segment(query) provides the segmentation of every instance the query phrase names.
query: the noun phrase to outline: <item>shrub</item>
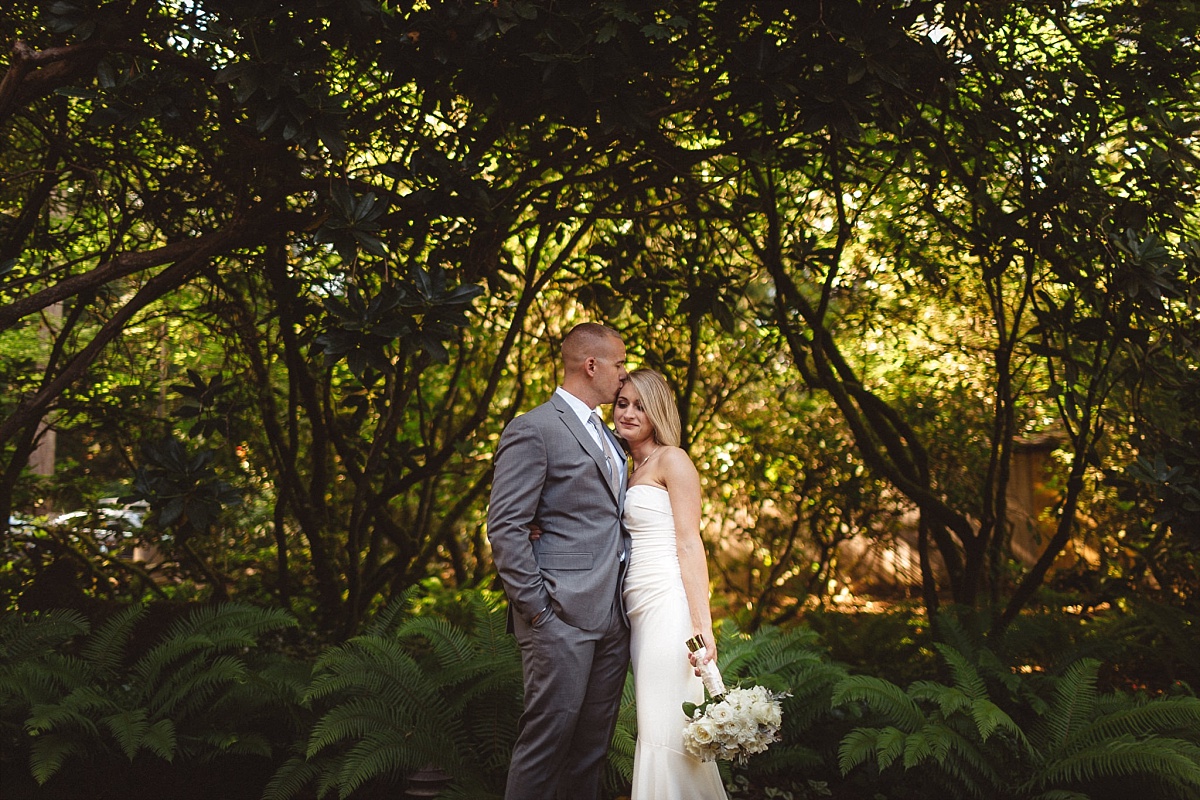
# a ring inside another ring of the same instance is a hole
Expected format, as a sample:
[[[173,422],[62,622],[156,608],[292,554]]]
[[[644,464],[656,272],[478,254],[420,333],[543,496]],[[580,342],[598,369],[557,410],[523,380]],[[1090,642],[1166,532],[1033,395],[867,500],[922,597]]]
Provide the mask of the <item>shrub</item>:
[[[169,774],[186,784],[185,777],[219,760],[245,758],[268,760],[294,736],[293,710],[307,673],[305,667],[261,650],[261,639],[296,623],[286,612],[233,604],[196,608],[174,623],[159,640],[136,656],[131,642],[137,625],[148,614],[144,606],[123,609],[95,629],[82,617],[66,611],[7,618],[0,627],[0,698],[7,752],[27,755],[29,771],[38,786],[47,784],[73,763],[85,768],[61,779],[60,796],[77,790],[68,787],[80,782],[90,797],[126,794],[150,773]]]
[[[494,596],[478,592],[462,592],[459,599],[471,622],[462,628],[435,616],[412,616],[412,593],[389,606],[362,634],[320,655],[303,700],[316,717],[305,741],[273,776],[264,795],[267,800],[287,800],[312,787],[320,798],[336,793],[342,799],[370,785],[401,786],[407,774],[430,765],[445,771],[452,781],[449,795],[481,798],[501,795],[522,698],[521,665],[515,640],[505,632],[506,609]]]
[[[951,684],[917,680],[906,689],[872,676],[848,676],[837,685],[832,703],[868,715],[868,722],[842,737],[838,763],[846,775],[863,766],[874,767],[889,790],[907,796],[926,796],[932,786],[947,798],[1010,798],[1014,800],[1096,800],[1127,797],[1138,786],[1142,795],[1163,799],[1195,797],[1200,790],[1200,700],[1189,697],[1143,697],[1116,693],[1103,695],[1097,690],[1098,660],[1079,659],[1057,675],[1022,674],[1004,666],[989,649],[981,649],[970,657],[946,644],[936,646],[951,672]]]

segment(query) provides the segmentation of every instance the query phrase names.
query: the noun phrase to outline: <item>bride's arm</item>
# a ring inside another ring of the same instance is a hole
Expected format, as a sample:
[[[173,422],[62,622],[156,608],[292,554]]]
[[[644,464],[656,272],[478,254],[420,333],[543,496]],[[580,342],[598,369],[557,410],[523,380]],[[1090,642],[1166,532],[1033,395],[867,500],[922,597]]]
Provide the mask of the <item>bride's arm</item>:
[[[716,646],[709,602],[709,576],[705,550],[700,534],[701,496],[698,472],[687,454],[679,448],[672,448],[663,454],[663,479],[667,489],[675,524],[677,553],[690,614],[693,635],[702,635],[706,644],[705,662],[716,659]]]

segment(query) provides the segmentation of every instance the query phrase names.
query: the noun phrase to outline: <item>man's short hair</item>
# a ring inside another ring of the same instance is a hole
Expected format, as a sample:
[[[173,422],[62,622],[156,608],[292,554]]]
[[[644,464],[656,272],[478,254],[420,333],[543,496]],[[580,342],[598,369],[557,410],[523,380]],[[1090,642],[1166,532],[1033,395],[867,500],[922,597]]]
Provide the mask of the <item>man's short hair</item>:
[[[564,365],[569,369],[574,365],[578,364],[590,357],[599,356],[608,340],[614,339],[622,341],[620,334],[615,330],[602,324],[586,322],[579,324],[572,328],[564,338],[561,345],[561,353]]]

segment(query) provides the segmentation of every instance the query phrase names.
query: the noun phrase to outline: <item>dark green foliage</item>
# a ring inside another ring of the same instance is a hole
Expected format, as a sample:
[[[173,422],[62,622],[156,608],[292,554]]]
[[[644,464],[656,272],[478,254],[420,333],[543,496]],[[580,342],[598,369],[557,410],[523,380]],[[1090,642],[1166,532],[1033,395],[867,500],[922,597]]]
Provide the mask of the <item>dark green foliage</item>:
[[[212,464],[216,452],[207,448],[191,452],[185,444],[171,435],[143,447],[143,465],[139,467],[132,484],[132,493],[125,500],[144,500],[150,503],[151,512],[149,521],[166,529],[174,530],[181,541],[193,534],[205,532],[214,524],[225,507],[238,504],[241,499],[232,486],[218,478]]]
[[[621,705],[613,738],[609,748],[606,776],[606,785],[615,791],[619,788],[626,792],[631,782],[636,745],[637,729],[635,695],[635,688],[632,669],[629,670],[622,693]]]
[[[148,758],[195,767],[239,755],[270,759],[275,749],[291,739],[291,708],[295,706],[306,670],[302,665],[262,654],[261,641],[295,624],[289,614],[234,603],[215,607],[197,607],[171,625],[164,635],[141,653],[131,643],[147,613],[144,607],[129,607],[93,629],[80,618],[62,613],[7,618],[0,633],[0,703],[6,735],[6,752],[27,753],[29,769],[38,784],[45,784],[71,765],[103,763],[106,774],[119,775],[121,762],[131,771]],[[25,736],[13,742],[12,729],[19,723]]]
[[[833,687],[848,674],[843,666],[831,662],[816,633],[804,627],[764,627],[751,634],[741,632],[728,625],[723,625],[718,655],[723,675],[730,684],[743,681],[790,693],[783,701],[781,740],[744,766],[734,767],[733,772],[746,775],[753,784],[766,785],[803,778],[820,780],[837,777],[832,768],[832,746],[845,726],[844,716],[830,706]]]
[[[228,437],[231,431],[232,418],[242,410],[237,402],[231,398],[231,383],[219,375],[206,382],[202,376],[190,368],[187,372],[189,383],[174,384],[169,388],[180,396],[180,404],[171,416],[180,420],[193,420],[187,432],[189,438],[212,438],[216,433]]]
[[[77,671],[73,662],[61,653],[61,648],[75,638],[86,635],[91,628],[85,618],[73,611],[51,611],[32,618],[11,614],[0,617],[0,754],[0,762],[6,770],[24,769],[25,765],[13,763],[15,754],[25,752],[29,744],[24,724],[32,707],[50,701],[64,693],[64,687],[74,682]]]
[[[1101,695],[1097,688],[1099,662],[1089,659],[1076,661],[1059,674],[1019,674],[984,648],[969,656],[947,645],[936,646],[950,672],[952,682],[916,681],[905,690],[887,681],[869,676],[849,676],[837,685],[832,703],[864,715],[866,723],[842,738],[838,761],[844,774],[866,765],[878,769],[880,781],[905,794],[934,785],[946,796],[958,798],[1119,798],[1136,784],[1152,787],[1149,797],[1190,798],[1200,789],[1200,700],[1191,697],[1149,698],[1118,694]]]
[[[344,299],[334,296],[326,297],[324,303],[328,316],[325,331],[314,338],[331,365],[344,357],[354,375],[361,379],[367,366],[385,375],[395,371],[395,354],[391,346],[398,339],[401,354],[406,357],[423,352],[435,361],[445,363],[448,358],[445,343],[453,339],[457,329],[467,326],[466,313],[474,299],[484,292],[483,287],[467,284],[448,289],[446,270],[436,265],[428,270],[413,264],[408,281],[385,281],[374,296],[367,296],[353,283],[348,286]],[[364,200],[374,200],[369,194]]]
[[[481,525],[493,441],[504,421],[553,389],[553,352],[566,320],[602,316],[627,333],[632,354],[671,373],[692,454],[722,454],[712,518],[758,520],[747,533],[772,561],[721,578],[720,594],[751,601],[757,623],[800,614],[801,598],[850,577],[833,556],[842,538],[863,535],[878,549],[919,509],[923,570],[900,577],[934,608],[940,596],[977,607],[1011,597],[1003,625],[1016,619],[1089,518],[1110,559],[1086,571],[1192,596],[1197,489],[1194,429],[1167,421],[1194,412],[1198,257],[1195,207],[1196,12],[1193,3],[677,2],[289,2],[155,2],[8,2],[0,39],[14,43],[0,78],[0,425],[0,517],[107,495],[164,427],[222,449],[158,453],[142,460],[138,486],[158,515],[143,536],[212,596],[230,579],[315,619],[331,637],[347,638],[378,603],[436,573],[475,586],[491,569]],[[1014,442],[1050,427],[1064,431],[1058,531],[1013,559]],[[48,421],[59,436],[58,471],[42,488],[24,467]],[[1123,477],[1135,508],[1111,510],[1111,493],[1090,491],[1100,469]],[[30,574],[62,569],[50,557],[28,560],[0,589],[14,595]],[[63,546],[102,579],[122,569],[71,540]],[[213,524],[234,494],[250,499],[228,530]],[[223,570],[233,538],[257,539],[239,552],[247,570]],[[182,401],[169,417],[164,387],[175,387]],[[789,431],[821,431],[802,449]],[[154,592],[147,580],[129,582],[125,594]]]
[[[0,618],[0,727],[5,796],[42,800],[162,797],[172,793],[189,798],[362,798],[402,794],[407,776],[422,768],[442,768],[453,780],[442,796],[462,798],[500,797],[521,706],[521,660],[497,595],[483,591],[445,591],[433,584],[423,597],[412,592],[377,612],[360,635],[320,653],[314,665],[268,653],[271,637],[294,623],[288,615],[236,604],[196,608],[148,637],[155,610],[132,606],[95,625],[72,611]],[[905,688],[882,678],[895,654],[886,646],[868,674],[850,675],[808,627],[768,627],[746,634],[726,620],[719,627],[719,661],[728,683],[755,682],[791,692],[784,702],[782,740],[744,766],[721,765],[733,797],[942,798],[949,800],[1116,800],[1135,795],[1154,800],[1195,797],[1200,787],[1200,702],[1179,685],[1171,695],[1109,690],[1115,666],[1069,654],[1091,648],[1077,621],[1031,616],[988,645],[979,624],[944,614],[939,625],[942,642],[932,645],[942,671],[895,664],[920,676]],[[606,777],[608,796],[619,796],[628,788],[637,733],[632,678],[626,684]],[[16,773],[30,774],[25,790],[11,791]],[[217,787],[210,781],[229,774],[239,781]],[[842,651],[868,653],[869,646],[842,644]],[[879,629],[864,626],[861,634],[874,640]]]
[[[1095,636],[1109,645],[1106,670],[1109,683],[1120,688],[1150,688],[1161,691],[1172,691],[1195,695],[1200,686],[1200,618],[1184,610],[1143,598],[1132,598],[1123,604],[1123,612],[1107,615],[1099,620]]]
[[[467,798],[500,795],[521,704],[521,668],[515,640],[505,632],[506,609],[494,596],[462,592],[461,602],[469,613],[467,624],[458,626],[435,616],[410,615],[408,595],[390,606],[362,634],[324,653],[318,660],[304,701],[317,715],[304,745],[278,771],[264,793],[267,800],[293,798],[312,783],[318,796],[346,798],[367,784],[400,785],[406,774],[429,764],[444,770],[454,778],[454,791]]]
[[[933,638],[929,622],[921,608],[914,604],[896,604],[877,612],[818,609],[804,613],[804,625],[819,634],[833,660],[846,666],[850,671],[884,677],[896,683],[905,684],[929,674],[935,667],[936,659],[930,648]]]

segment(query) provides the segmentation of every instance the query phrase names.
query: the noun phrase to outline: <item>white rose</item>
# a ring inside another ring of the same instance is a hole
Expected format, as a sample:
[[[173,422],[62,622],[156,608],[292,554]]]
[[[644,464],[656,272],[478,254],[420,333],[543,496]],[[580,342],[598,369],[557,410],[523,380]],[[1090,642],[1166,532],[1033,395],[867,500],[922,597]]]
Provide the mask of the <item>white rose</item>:
[[[734,715],[733,709],[727,703],[723,702],[709,707],[706,716],[711,720],[718,725],[727,723],[733,719]]]
[[[706,718],[702,718],[693,722],[689,727],[692,738],[699,744],[706,745],[714,741],[715,727],[710,719]]]

